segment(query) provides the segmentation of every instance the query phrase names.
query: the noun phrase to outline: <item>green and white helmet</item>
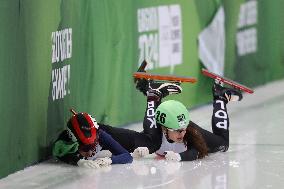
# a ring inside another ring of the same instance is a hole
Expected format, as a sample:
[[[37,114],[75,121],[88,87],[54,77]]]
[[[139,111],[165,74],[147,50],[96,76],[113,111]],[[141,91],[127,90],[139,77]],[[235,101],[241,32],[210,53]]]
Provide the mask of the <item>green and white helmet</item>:
[[[160,104],[156,110],[155,114],[156,120],[157,123],[162,125],[167,128],[175,130],[182,129],[186,128],[188,125],[190,120],[189,119],[189,114],[187,109],[181,102],[173,100],[169,100]]]

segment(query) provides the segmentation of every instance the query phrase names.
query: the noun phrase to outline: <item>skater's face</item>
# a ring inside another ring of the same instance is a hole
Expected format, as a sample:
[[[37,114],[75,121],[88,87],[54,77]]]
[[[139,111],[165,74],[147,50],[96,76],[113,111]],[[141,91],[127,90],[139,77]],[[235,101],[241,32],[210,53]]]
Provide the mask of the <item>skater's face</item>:
[[[86,152],[81,150],[79,150],[79,153],[84,157],[89,157],[93,156],[93,151],[90,150]]]
[[[182,143],[183,141],[183,139],[186,133],[186,129],[184,129],[174,130],[164,128],[167,130],[167,134],[169,139],[175,141],[173,142]]]
[[[86,157],[90,157],[96,154],[96,149],[97,143],[93,143],[95,144],[87,145],[80,145],[79,148],[79,152],[82,156]]]

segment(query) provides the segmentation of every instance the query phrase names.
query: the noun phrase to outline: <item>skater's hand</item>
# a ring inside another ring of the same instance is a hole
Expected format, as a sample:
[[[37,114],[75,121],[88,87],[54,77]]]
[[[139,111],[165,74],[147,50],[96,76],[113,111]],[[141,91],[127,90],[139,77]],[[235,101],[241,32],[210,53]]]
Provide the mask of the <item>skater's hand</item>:
[[[172,151],[165,151],[165,157],[167,160],[174,161],[181,161],[181,157],[180,157],[179,153],[176,153]]]
[[[108,157],[104,157],[106,158],[98,158],[94,160],[90,160],[80,159],[77,163],[78,166],[81,167],[87,168],[91,168],[95,169],[108,166],[112,163],[112,160]]]
[[[105,158],[98,158],[94,160],[95,163],[99,165],[99,167],[104,167],[109,166],[112,162],[111,158],[107,157],[103,157]]]
[[[77,162],[77,165],[80,167],[87,168],[91,168],[95,169],[100,168],[99,164],[93,161],[94,160],[89,160],[81,159]]]
[[[136,148],[132,154],[132,157],[135,158],[139,158],[149,155],[149,149],[146,147],[139,147],[137,148]]]

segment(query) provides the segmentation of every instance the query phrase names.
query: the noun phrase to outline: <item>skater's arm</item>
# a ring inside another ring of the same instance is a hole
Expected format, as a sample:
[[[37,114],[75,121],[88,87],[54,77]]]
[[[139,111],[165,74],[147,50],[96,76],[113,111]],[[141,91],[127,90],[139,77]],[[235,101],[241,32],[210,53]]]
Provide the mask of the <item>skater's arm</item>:
[[[124,148],[108,134],[105,131],[101,130],[99,131],[99,135],[100,145],[105,149],[110,150],[113,155],[111,156],[112,164],[119,164],[130,163],[134,160],[133,159],[130,153]]]

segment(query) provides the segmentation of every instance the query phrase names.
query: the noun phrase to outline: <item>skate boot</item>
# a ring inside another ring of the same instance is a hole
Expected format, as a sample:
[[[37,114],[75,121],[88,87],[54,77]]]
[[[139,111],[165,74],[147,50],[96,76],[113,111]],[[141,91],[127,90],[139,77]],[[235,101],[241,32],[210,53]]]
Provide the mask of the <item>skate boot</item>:
[[[171,94],[177,94],[181,92],[182,90],[182,88],[178,85],[181,83],[174,84],[176,83],[169,83],[157,82],[153,80],[149,80],[142,78],[144,79],[135,79],[134,82],[136,84],[136,88],[146,96],[152,95],[155,96],[159,97],[160,99],[167,96]],[[143,62],[137,71],[138,72],[146,72],[145,70],[145,66],[143,66]]]
[[[226,102],[227,104],[230,101],[241,101],[243,96],[242,96],[241,92],[237,89],[224,87],[222,82],[218,80],[215,80],[214,84],[212,88],[212,91],[214,100],[219,99],[220,99]]]
[[[136,84],[135,82],[136,86],[136,89],[143,93],[146,97],[147,96],[147,92],[149,87],[149,81],[143,78],[144,79],[137,79]]]
[[[161,83],[155,82],[151,81],[153,82],[149,82],[149,88],[147,92],[147,97],[151,97],[156,99],[159,100],[160,100],[165,97],[172,94],[178,94],[182,92],[182,88],[177,84],[173,83]]]

